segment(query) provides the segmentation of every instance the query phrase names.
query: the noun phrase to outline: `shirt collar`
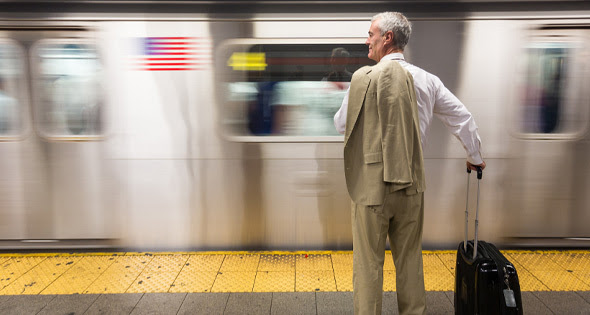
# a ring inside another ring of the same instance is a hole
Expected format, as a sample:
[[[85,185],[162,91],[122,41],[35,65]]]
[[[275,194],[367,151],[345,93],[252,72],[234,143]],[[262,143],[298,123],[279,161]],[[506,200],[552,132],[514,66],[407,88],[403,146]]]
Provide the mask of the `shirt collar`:
[[[380,61],[385,60],[405,60],[403,54],[399,52],[395,52],[397,53],[392,53],[387,55],[383,57],[382,58]]]

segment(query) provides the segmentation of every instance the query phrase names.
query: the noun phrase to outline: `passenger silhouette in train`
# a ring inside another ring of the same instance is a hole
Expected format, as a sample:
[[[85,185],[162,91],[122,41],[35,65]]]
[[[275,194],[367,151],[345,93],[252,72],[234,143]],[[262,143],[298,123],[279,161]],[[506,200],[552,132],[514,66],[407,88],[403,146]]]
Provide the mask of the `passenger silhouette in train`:
[[[540,131],[544,133],[551,133],[556,131],[559,121],[559,106],[561,95],[561,90],[560,86],[561,82],[561,75],[563,64],[562,58],[555,58],[554,62],[555,66],[554,72],[548,75],[548,78],[545,79],[545,87],[542,92],[540,114]]]
[[[257,83],[258,92],[254,101],[249,102],[248,107],[248,128],[252,134],[261,135],[267,135],[271,133],[272,125],[273,110],[271,104],[270,104],[274,87],[277,82],[267,81]]]
[[[247,106],[247,119],[248,117],[247,127],[249,132],[254,135],[267,135],[271,133],[272,123],[272,108],[270,104],[274,87],[277,82],[273,81],[264,71],[250,71],[248,74],[247,82],[239,82],[233,87],[242,91],[234,91],[232,95],[243,95],[238,97],[241,101],[245,101]]]
[[[0,134],[7,134],[11,132],[14,128],[16,121],[16,113],[17,101],[11,96],[7,93],[7,89],[5,85],[5,80],[2,78],[0,78]]]
[[[88,53],[86,48],[78,45],[69,44],[63,47],[65,57],[59,60],[62,71],[61,77],[53,83],[53,99],[55,106],[59,108],[65,119],[66,127],[69,132],[76,135],[83,134],[90,134],[98,131],[100,98],[99,91],[99,83],[97,79],[97,74],[99,67],[96,58],[84,55]]]
[[[321,80],[323,81],[338,82],[351,82],[352,74],[347,68],[348,63],[350,54],[345,48],[341,47],[337,47],[332,50],[330,61],[331,68],[331,72]]]

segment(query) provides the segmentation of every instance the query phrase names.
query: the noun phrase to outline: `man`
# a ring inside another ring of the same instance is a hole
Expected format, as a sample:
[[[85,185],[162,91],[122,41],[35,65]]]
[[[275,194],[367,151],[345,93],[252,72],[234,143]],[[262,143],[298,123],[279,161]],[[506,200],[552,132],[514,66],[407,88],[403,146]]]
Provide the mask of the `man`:
[[[388,136],[399,143],[394,144],[399,151],[400,141],[412,160],[410,171],[414,180],[409,183],[384,183],[387,192],[382,201],[365,199],[355,190],[362,190],[363,176],[353,177],[354,173],[349,170],[351,139],[358,129],[368,127],[359,124],[365,120],[353,118],[358,115],[358,107],[368,108],[374,100],[369,92],[371,84],[384,85],[381,77],[378,81],[370,80],[366,98],[358,97],[357,72],[353,78],[350,90],[334,119],[337,130],[341,133],[345,132],[345,164],[348,189],[353,201],[352,221],[353,227],[353,277],[355,314],[381,314],[383,270],[385,235],[389,235],[396,272],[396,282],[399,314],[425,314],[425,298],[421,249],[423,218],[423,193],[424,187],[422,151],[425,136],[434,112],[462,143],[468,154],[467,167],[474,169],[476,165],[486,168],[479,152],[480,142],[475,122],[462,103],[447,89],[437,77],[404,61],[402,54],[411,34],[411,25],[401,13],[385,12],[373,17],[366,43],[369,47],[369,58],[379,63],[373,68],[382,68],[384,63],[398,63],[412,75],[418,110],[420,146],[414,147],[407,144],[417,139],[411,134]],[[386,137],[384,133],[382,142],[384,149],[381,158],[384,162],[392,159],[385,149],[392,144],[385,143]],[[389,95],[389,101],[405,97],[405,92],[400,88],[397,94]],[[366,168],[380,158],[365,154]],[[392,158],[396,164],[407,164],[407,160],[396,156]],[[387,182],[387,165],[385,165],[382,180]],[[373,129],[383,127],[380,120]],[[370,186],[366,186],[365,190],[375,190]],[[382,95],[377,94],[377,99],[383,100]],[[362,142],[358,152],[366,145]],[[367,70],[363,67],[358,72]]]
[[[453,135],[459,139],[467,153],[467,167],[476,170],[475,165],[485,168],[485,164],[480,153],[480,140],[475,122],[471,114],[461,102],[445,87],[438,77],[405,61],[403,54],[405,46],[409,40],[411,32],[411,25],[403,14],[395,12],[383,12],[373,17],[369,35],[365,44],[369,46],[369,58],[378,62],[382,59],[396,60],[413,75],[418,105],[422,145],[426,144],[426,134],[430,126],[434,114],[447,126]],[[334,120],[336,128],[340,133],[344,135],[347,114],[348,94],[344,99],[340,109],[335,115]],[[392,32],[392,41],[396,44],[384,43],[383,36],[390,31]]]
[[[346,49],[342,47],[338,47],[333,49],[331,54],[330,63],[332,71],[326,76],[321,81],[340,82],[350,82],[352,75],[352,73],[347,69],[348,59],[350,57],[350,53]]]

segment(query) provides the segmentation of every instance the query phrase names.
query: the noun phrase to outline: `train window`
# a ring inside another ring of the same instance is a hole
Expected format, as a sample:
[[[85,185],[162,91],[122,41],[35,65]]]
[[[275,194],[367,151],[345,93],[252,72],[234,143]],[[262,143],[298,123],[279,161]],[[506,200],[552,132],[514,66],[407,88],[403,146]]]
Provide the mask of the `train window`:
[[[525,84],[521,103],[520,126],[521,133],[530,138],[559,138],[575,136],[584,130],[587,124],[588,110],[581,99],[584,95],[585,66],[586,62],[583,56],[583,43],[574,36],[546,36],[538,39],[526,46]]]
[[[66,140],[74,139],[79,140],[89,140],[101,134],[102,130],[100,114],[103,100],[101,90],[100,79],[102,68],[96,48],[92,43],[76,40],[61,40],[45,39],[36,44],[33,50],[33,57],[36,68],[37,106],[37,126],[44,136]]]
[[[25,92],[23,52],[18,44],[8,39],[0,39],[0,140],[5,140],[10,139],[22,133],[22,114]]]
[[[350,83],[352,73],[362,66],[373,64],[367,57],[367,47],[362,44],[258,44],[234,45],[226,50],[226,67],[227,75],[225,99],[227,105],[224,119],[232,135],[246,137],[241,139],[249,141],[307,141],[312,140],[340,141],[341,137],[335,129],[332,118],[340,107]]]

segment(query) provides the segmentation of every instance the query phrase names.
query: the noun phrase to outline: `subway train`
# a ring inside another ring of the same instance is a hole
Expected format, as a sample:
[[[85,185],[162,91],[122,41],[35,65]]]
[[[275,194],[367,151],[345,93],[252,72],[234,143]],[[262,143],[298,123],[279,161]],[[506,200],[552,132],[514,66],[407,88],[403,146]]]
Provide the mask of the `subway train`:
[[[479,237],[503,247],[589,247],[590,241],[590,169],[585,164],[590,158],[590,7],[586,1],[464,1],[0,1],[0,249],[85,249],[100,248],[146,250],[348,250],[352,248],[350,200],[345,183],[343,167],[343,136],[335,131],[332,120],[348,88],[351,73],[362,66],[372,65],[365,42],[372,15],[384,11],[405,12],[414,28],[404,55],[406,60],[436,75],[466,106],[477,122],[486,168],[481,181],[469,180],[465,168],[466,154],[461,144],[436,117],[423,142],[426,173],[424,249],[454,249],[463,238],[466,207],[470,212],[471,238],[475,209],[479,206]],[[479,201],[474,197],[479,184]]]

